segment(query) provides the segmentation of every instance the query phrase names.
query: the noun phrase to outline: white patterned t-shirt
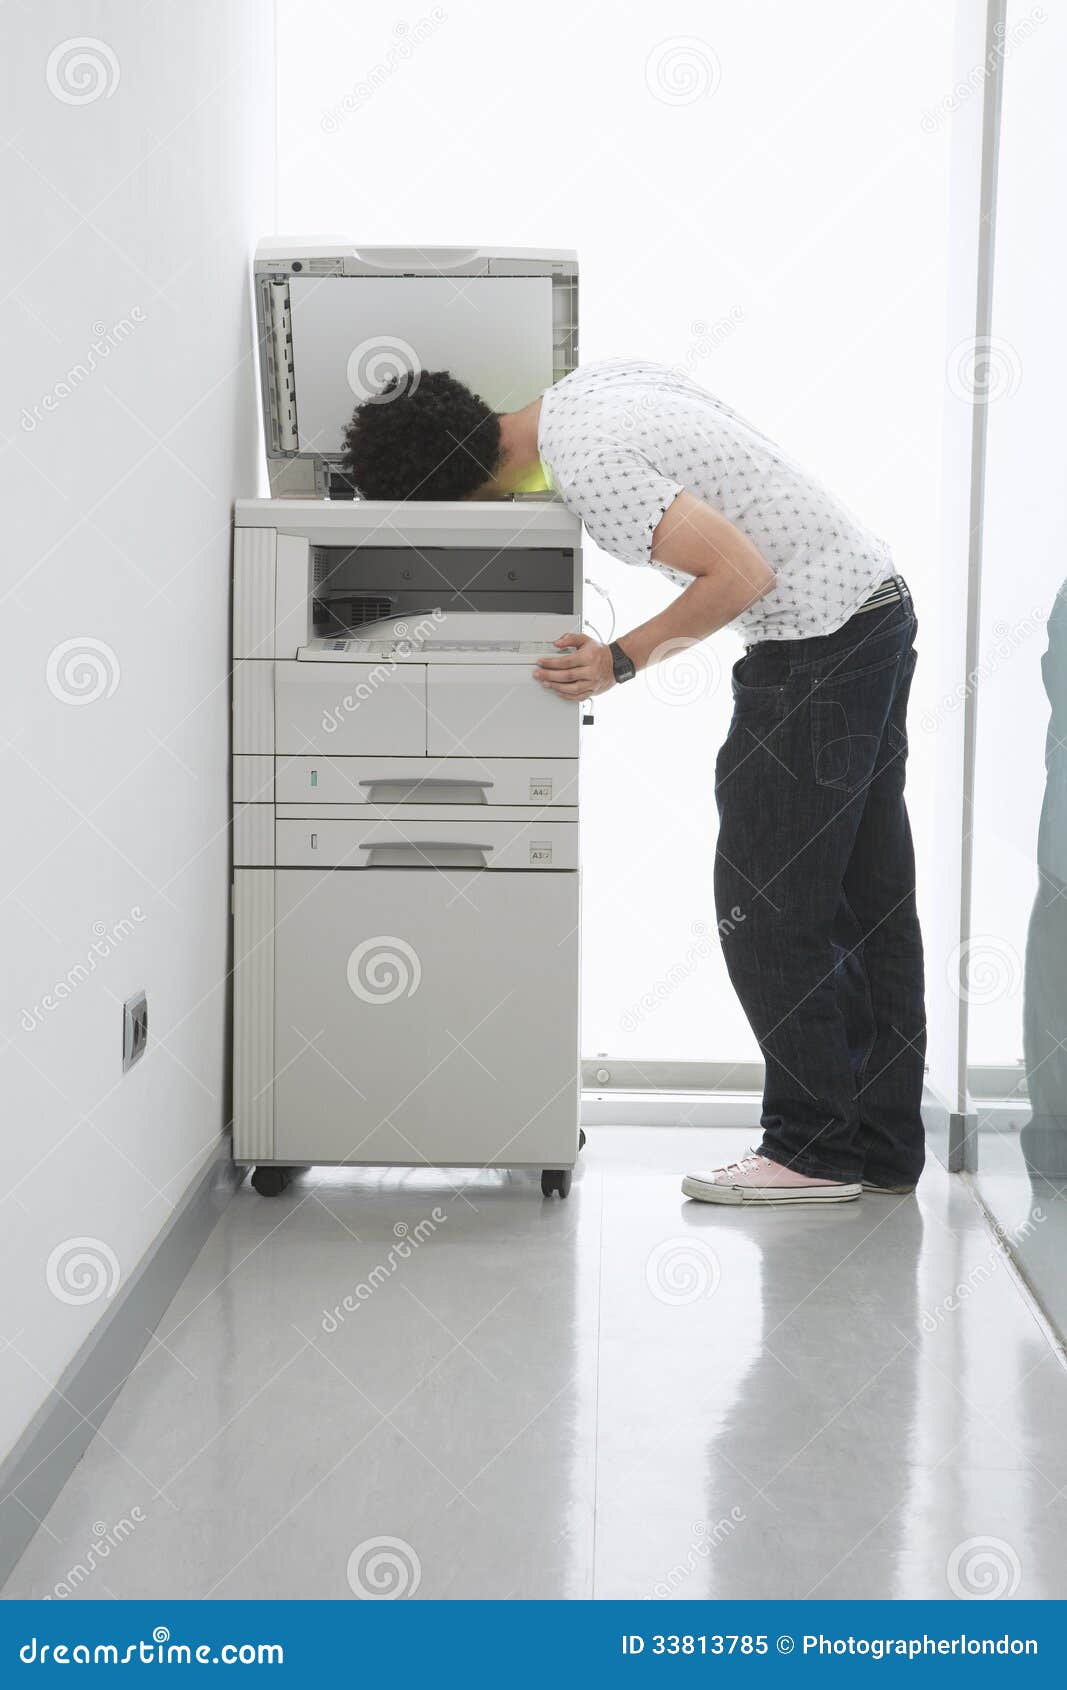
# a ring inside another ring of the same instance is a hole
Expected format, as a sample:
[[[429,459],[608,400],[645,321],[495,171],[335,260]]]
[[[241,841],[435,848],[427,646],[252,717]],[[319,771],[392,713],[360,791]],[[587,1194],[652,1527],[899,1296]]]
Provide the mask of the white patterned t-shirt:
[[[888,545],[860,523],[845,505],[755,428],[683,374],[649,361],[612,360],[583,366],[546,391],[541,404],[538,449],[549,482],[603,550],[628,563],[654,566],[680,586],[690,586],[693,577],[659,564],[649,556],[654,528],[679,492],[686,489],[731,521],[756,547],[777,578],[773,589],[733,621],[746,644],[827,634],[842,626],[893,568]]]

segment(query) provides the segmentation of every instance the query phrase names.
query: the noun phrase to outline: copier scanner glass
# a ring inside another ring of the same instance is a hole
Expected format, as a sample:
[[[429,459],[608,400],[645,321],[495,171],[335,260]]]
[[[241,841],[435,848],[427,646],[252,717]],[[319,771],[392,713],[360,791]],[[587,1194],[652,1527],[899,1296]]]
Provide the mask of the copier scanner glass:
[[[341,453],[343,433],[355,406],[376,394],[389,378],[410,371],[448,369],[496,410],[517,410],[552,384],[552,285],[550,277],[296,278],[289,284],[300,452]]]

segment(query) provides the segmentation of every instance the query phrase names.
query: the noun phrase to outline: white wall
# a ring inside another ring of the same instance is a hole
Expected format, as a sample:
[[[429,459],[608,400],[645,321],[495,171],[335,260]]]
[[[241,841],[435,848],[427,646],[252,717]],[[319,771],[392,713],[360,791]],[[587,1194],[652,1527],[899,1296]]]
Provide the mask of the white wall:
[[[891,540],[916,595],[922,626],[916,716],[934,699],[945,319],[952,8],[905,0],[888,8],[857,7],[853,1],[678,0],[626,8],[548,0],[525,10],[481,0],[424,0],[401,15],[379,4],[349,11],[328,0],[279,0],[279,226],[292,233],[329,230],[360,241],[572,245],[580,251],[582,360],[633,352],[682,366],[782,440]],[[586,745],[584,1049],[633,1058],[731,1059],[755,1052],[716,951],[705,958],[698,923],[712,924],[713,762],[729,713],[728,668],[740,648],[728,633],[712,641],[679,689],[649,679],[603,701]],[[591,573],[613,593],[620,631],[652,613],[669,590],[648,572],[631,571],[589,550]],[[911,791],[922,858],[928,861],[935,742],[916,733]],[[665,1006],[645,1011],[640,1000],[682,972]],[[927,910],[937,893],[930,866],[921,887]],[[604,630],[603,606],[591,594],[589,615]]]
[[[224,1122],[227,907],[228,595],[231,500],[258,491],[259,446],[247,279],[253,241],[273,224],[273,53],[271,8],[252,0],[197,0],[180,6],[71,3],[11,8],[5,57],[17,67],[4,161],[2,665],[5,816],[2,845],[3,1079],[2,1266],[0,1450],[9,1447],[104,1309],[113,1278],[126,1278],[218,1142]],[[120,1066],[121,1001],[145,986],[152,1021],[149,1055],[124,1078]],[[51,1254],[75,1239],[89,1239],[87,1278]]]

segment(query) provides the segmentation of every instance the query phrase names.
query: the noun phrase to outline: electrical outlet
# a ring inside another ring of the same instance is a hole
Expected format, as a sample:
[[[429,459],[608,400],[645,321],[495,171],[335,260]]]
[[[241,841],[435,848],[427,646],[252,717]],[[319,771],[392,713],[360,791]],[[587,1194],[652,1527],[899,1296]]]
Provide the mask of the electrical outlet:
[[[127,999],[123,1007],[123,1040],[122,1067],[124,1072],[140,1059],[147,1045],[148,1031],[148,1014],[146,993],[142,991]]]

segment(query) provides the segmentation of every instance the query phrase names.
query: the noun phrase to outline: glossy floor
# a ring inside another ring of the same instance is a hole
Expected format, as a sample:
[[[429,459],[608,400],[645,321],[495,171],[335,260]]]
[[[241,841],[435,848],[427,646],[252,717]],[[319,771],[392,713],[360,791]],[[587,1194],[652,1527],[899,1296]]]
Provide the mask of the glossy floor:
[[[1067,1595],[1067,1376],[1001,1258],[967,1187],[931,1166],[915,1200],[872,1197],[823,1212],[714,1209],[683,1202],[678,1172],[744,1150],[747,1135],[714,1130],[594,1129],[569,1201],[543,1201],[531,1176],[475,1177],[465,1189],[427,1174],[307,1176],[277,1200],[241,1190],[223,1216],[142,1360],[7,1586],[5,1596],[339,1598],[395,1586],[419,1597],[590,1597]]]

